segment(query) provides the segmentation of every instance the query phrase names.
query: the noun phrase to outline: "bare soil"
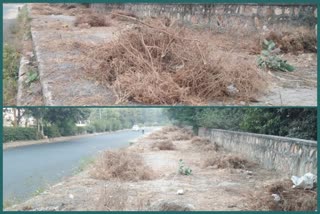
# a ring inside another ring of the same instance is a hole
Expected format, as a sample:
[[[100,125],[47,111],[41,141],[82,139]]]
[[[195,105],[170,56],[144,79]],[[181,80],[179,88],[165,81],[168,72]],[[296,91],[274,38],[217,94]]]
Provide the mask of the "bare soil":
[[[207,152],[200,149],[193,143],[191,143],[191,135],[188,140],[173,140],[175,150],[155,150],[151,145],[158,140],[149,137],[145,137],[138,140],[126,149],[129,152],[133,152],[143,157],[144,163],[154,171],[154,178],[151,180],[142,180],[134,181],[94,179],[92,175],[94,168],[90,164],[87,170],[52,187],[43,193],[21,204],[16,205],[6,210],[38,210],[84,211],[103,210],[107,211],[114,210],[195,210],[220,211],[251,210],[253,209],[260,210],[264,208],[252,208],[253,197],[256,193],[264,190],[264,186],[280,179],[281,175],[274,171],[267,170],[249,160],[246,161],[251,164],[244,168],[236,169],[232,167],[220,168],[216,166],[204,167],[203,164],[206,158],[212,156],[222,157],[227,154],[230,156],[235,155],[221,148],[217,151]],[[178,164],[180,159],[184,160],[185,166],[192,168],[192,174],[187,176],[178,173]],[[171,131],[171,132],[160,130],[157,134],[166,136],[170,139],[182,131]],[[181,188],[185,192],[181,195],[176,194]]]

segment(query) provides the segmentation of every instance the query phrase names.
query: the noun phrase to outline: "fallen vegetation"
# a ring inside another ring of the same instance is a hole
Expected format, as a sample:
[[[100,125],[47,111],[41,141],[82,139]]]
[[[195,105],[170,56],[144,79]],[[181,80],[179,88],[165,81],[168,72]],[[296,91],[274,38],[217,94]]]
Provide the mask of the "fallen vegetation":
[[[114,90],[118,97],[118,103],[125,102],[129,100],[149,104],[172,104],[183,103],[197,105],[208,101],[214,99],[232,96],[244,100],[248,100],[262,90],[266,84],[256,67],[244,58],[229,54],[219,54],[209,49],[204,40],[194,31],[190,29],[170,23],[170,25],[158,19],[148,19],[143,22],[135,19],[137,24],[135,28],[124,31],[116,40],[99,47],[93,47],[86,57],[91,60],[87,62],[85,68],[90,76],[95,77],[98,81]],[[236,92],[231,94],[227,87],[234,87]]]
[[[74,16],[82,14],[87,14],[91,13],[91,10],[84,5],[80,4],[74,5],[69,5],[61,3],[33,3],[32,6],[32,14],[37,15],[69,15]]]
[[[271,184],[264,187],[263,191],[258,191],[256,195],[252,196],[254,201],[252,209],[267,210],[274,211],[313,211],[317,210],[317,189],[309,190],[300,189],[296,189],[292,188],[292,181],[288,180],[276,181]],[[274,196],[271,194],[275,194]]]
[[[314,31],[310,29],[303,27],[298,27],[300,28],[296,28],[293,30],[285,30],[281,32],[276,32],[272,31],[267,35],[266,39],[274,41],[277,45],[277,47],[281,49],[282,52],[287,53],[294,53],[296,54],[300,52],[309,52],[316,53],[317,51],[317,37]]]
[[[92,172],[92,175],[94,178],[107,180],[113,179],[117,179],[127,181],[149,180],[153,178],[154,173],[153,173],[152,169],[145,165],[143,158],[139,155],[122,150],[117,150],[115,151],[107,151],[102,154],[95,164],[94,169]]]
[[[159,140],[155,142],[154,142],[152,146],[152,148],[162,150],[175,150],[176,148],[174,144],[169,140]]]
[[[91,27],[100,27],[104,26],[106,27],[111,26],[111,23],[107,21],[106,17],[103,15],[96,14],[92,13],[88,14],[85,14],[77,15],[75,22],[75,26],[88,25]]]
[[[251,167],[253,165],[248,160],[237,155],[229,155],[231,154],[226,155],[222,155],[214,153],[212,155],[208,155],[208,157],[204,160],[203,165],[205,167],[213,166],[219,168],[223,168],[242,169],[247,169]]]
[[[192,144],[197,148],[200,150],[205,151],[218,151],[220,150],[220,146],[215,142],[213,144],[210,140],[210,139],[197,136],[194,136],[191,140],[191,144]]]

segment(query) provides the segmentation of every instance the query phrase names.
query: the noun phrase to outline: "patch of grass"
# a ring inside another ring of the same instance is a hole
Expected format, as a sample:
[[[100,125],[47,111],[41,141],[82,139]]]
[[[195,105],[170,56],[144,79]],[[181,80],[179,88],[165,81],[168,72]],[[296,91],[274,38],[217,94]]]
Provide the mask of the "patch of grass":
[[[33,70],[29,70],[27,73],[27,76],[26,83],[29,85],[34,82],[39,80],[39,76],[37,71]]]
[[[41,194],[45,191],[45,188],[44,187],[40,187],[37,189],[36,190],[33,194],[33,196],[37,196]]]
[[[79,162],[79,164],[75,171],[75,174],[79,173],[83,171],[88,168],[88,166],[93,164],[95,161],[96,160],[92,157],[84,157],[86,158],[82,158]]]
[[[96,162],[94,169],[92,173],[92,176],[98,179],[102,179],[107,180],[116,179],[128,181],[149,180],[153,178],[154,174],[153,170],[149,166],[145,165],[143,158],[140,155],[122,150],[117,150],[113,151],[108,151],[104,152],[101,156]]]
[[[7,105],[16,105],[16,97],[18,84],[17,84],[19,68],[20,55],[16,49],[12,46],[7,44],[5,44],[3,50],[3,74],[4,104]]]
[[[18,87],[18,76],[20,60],[20,54],[22,50],[23,46],[22,40],[31,39],[30,20],[31,20],[28,14],[27,6],[23,6],[18,15],[17,20],[15,24],[11,29],[11,31],[14,35],[14,39],[10,43],[12,44],[5,44],[3,50],[3,84],[4,94],[3,99],[4,105],[16,105],[16,98]]]

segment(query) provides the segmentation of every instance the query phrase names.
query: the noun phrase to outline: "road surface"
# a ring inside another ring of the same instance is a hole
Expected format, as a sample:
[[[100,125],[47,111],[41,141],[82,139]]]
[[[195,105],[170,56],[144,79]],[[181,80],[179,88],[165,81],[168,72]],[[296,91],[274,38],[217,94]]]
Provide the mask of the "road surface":
[[[14,201],[18,202],[23,201],[33,196],[37,191],[42,190],[48,186],[57,183],[65,178],[74,174],[80,163],[86,159],[98,154],[99,151],[115,148],[125,147],[125,146],[129,145],[129,141],[133,140],[138,137],[142,136],[142,131],[137,131],[127,130],[108,134],[81,138],[68,141],[48,144],[40,144],[8,149],[3,151],[3,195],[4,201]],[[147,128],[145,134],[153,130],[153,128]]]

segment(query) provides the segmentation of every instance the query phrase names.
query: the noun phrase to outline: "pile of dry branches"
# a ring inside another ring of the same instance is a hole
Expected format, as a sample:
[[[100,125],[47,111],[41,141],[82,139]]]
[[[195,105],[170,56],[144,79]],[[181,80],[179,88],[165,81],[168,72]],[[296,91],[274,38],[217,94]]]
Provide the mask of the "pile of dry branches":
[[[198,41],[202,39],[197,37],[197,33],[189,29],[174,24],[167,20],[163,23],[163,19],[150,19],[144,22],[131,18],[136,20],[137,26],[122,33],[116,40],[101,47],[94,47],[87,57],[90,61],[86,65],[86,69],[88,73],[102,83],[114,89],[118,97],[118,102],[125,102],[129,100],[147,104],[176,104],[180,103],[198,105],[214,99],[229,96],[228,87],[232,86],[237,92],[231,96],[244,100],[249,100],[264,87],[265,83],[254,65],[250,64],[245,58],[234,57],[230,54],[226,54],[218,56],[208,48],[205,41]]]
[[[145,165],[143,158],[139,155],[134,153],[128,152],[121,150],[114,151],[107,151],[103,153],[96,163],[93,172],[92,170],[92,175],[94,178],[107,180],[114,179],[129,181],[148,180],[152,179],[153,175],[153,170],[149,167]]]
[[[107,21],[106,17],[104,15],[92,13],[87,13],[89,14],[81,14],[76,16],[75,25],[76,26],[80,26],[84,24],[88,25],[92,27],[110,26],[111,26],[111,23]]]
[[[264,187],[263,191],[257,191],[257,194],[253,195],[253,199],[252,208],[256,210],[260,210],[283,211],[315,211],[317,208],[317,189],[310,190],[298,189],[292,189],[292,183],[289,179],[281,181],[276,181],[268,186]],[[279,195],[280,201],[275,201],[271,194]]]
[[[281,51],[285,53],[292,52],[290,53],[307,52],[317,52],[317,37],[314,31],[310,29],[301,27],[290,31],[276,32],[272,31],[267,35],[266,39],[269,40],[273,40],[278,46],[281,50]]]

